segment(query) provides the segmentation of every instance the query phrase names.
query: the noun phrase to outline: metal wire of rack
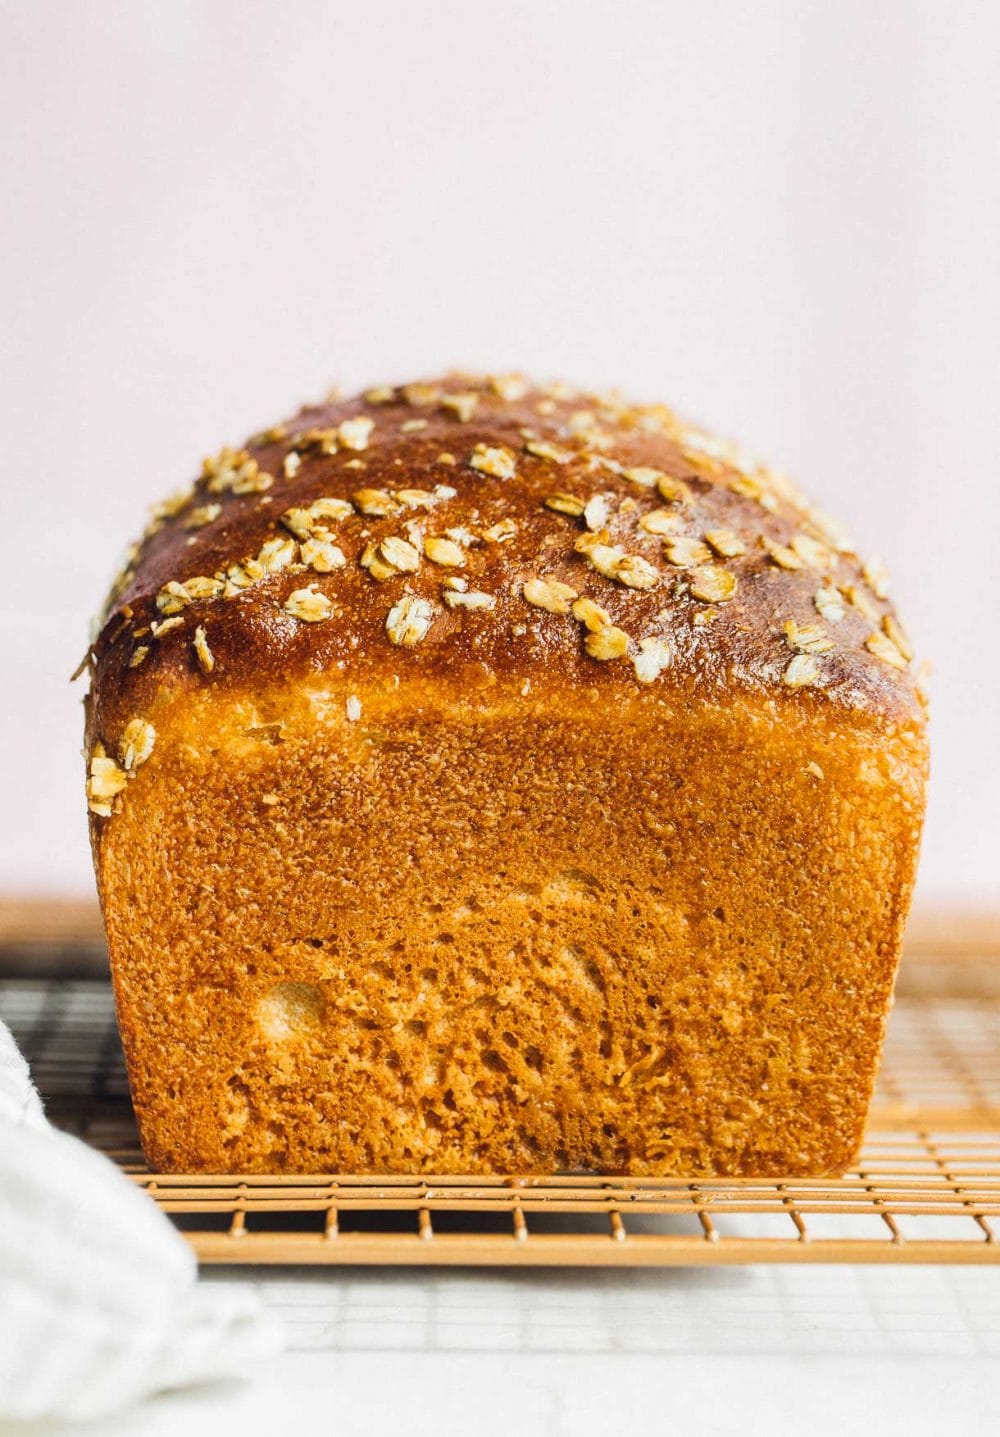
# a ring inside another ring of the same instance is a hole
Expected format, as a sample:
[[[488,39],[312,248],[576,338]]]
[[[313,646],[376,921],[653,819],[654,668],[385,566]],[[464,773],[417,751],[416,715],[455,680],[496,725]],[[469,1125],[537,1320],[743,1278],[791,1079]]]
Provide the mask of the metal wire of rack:
[[[44,950],[24,931],[11,935],[0,921],[0,1012],[26,1054],[52,1120],[104,1151],[168,1213],[205,1263],[350,1265],[593,1266],[732,1264],[759,1262],[996,1263],[1000,1260],[1000,957],[996,931],[942,926],[913,940],[904,967],[867,1140],[858,1168],[839,1179],[693,1180],[561,1175],[549,1177],[376,1177],[353,1175],[156,1175],[147,1170],[138,1146],[108,982],[100,970],[100,946],[92,930],[63,922]]]

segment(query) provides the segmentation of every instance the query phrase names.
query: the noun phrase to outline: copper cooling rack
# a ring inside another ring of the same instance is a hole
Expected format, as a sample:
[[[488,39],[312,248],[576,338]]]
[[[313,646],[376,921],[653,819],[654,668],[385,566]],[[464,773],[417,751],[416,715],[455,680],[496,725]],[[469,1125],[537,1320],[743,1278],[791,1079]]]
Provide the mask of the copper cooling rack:
[[[172,1217],[204,1263],[586,1266],[729,1264],[756,1262],[999,1262],[1000,1247],[1000,924],[954,919],[925,920],[914,930],[906,958],[868,1137],[859,1167],[841,1179],[770,1181],[693,1181],[564,1176],[548,1178],[373,1178],[339,1174],[267,1177],[155,1175],[147,1171],[138,1148],[100,944],[92,914],[67,908],[0,906],[0,1013],[26,1052],[52,1118],[104,1151]]]

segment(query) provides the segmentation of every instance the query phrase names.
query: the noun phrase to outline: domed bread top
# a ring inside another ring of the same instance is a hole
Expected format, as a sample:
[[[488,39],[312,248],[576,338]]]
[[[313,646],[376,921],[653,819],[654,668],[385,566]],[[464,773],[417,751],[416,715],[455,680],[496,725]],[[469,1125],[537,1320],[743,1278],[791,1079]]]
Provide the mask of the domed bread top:
[[[830,704],[881,723],[920,725],[923,705],[911,668],[912,649],[887,599],[887,579],[880,564],[863,564],[837,524],[811,506],[786,479],[680,421],[667,409],[504,376],[453,375],[318,404],[205,461],[193,487],[160,505],[116,582],[91,656],[95,734],[117,734],[132,715],[145,714],[163,683],[245,687],[308,674],[339,672],[346,686],[412,680],[444,692],[500,690],[532,697],[582,684],[600,704],[647,701],[685,690],[718,699],[736,690],[781,702]]]

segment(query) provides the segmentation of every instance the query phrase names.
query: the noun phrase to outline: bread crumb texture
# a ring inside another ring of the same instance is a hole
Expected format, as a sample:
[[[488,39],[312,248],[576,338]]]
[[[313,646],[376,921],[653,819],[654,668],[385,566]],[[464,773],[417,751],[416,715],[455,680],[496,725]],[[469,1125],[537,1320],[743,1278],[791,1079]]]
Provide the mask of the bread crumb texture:
[[[86,750],[91,830],[129,1072],[147,1157],[163,1171],[541,1171],[758,1175],[838,1172],[855,1156],[873,1083],[916,860],[927,770],[923,690],[880,563],[861,560],[839,528],[781,477],[654,407],[507,376],[454,375],[315,406],[206,461],[192,488],[160,505],[114,586],[91,653]]]

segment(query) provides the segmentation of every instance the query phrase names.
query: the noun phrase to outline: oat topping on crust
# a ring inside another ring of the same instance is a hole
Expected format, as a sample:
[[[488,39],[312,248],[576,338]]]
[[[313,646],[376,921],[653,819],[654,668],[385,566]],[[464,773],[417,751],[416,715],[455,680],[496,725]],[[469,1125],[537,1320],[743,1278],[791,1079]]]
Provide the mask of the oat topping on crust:
[[[682,536],[675,536],[667,539],[664,545],[664,554],[670,563],[679,567],[693,568],[710,564],[712,556],[708,546],[699,539]]]
[[[560,383],[533,389],[520,376],[451,376],[439,381],[372,388],[355,400],[330,399],[205,460],[199,482],[156,506],[141,544],[132,548],[115,580],[93,661],[95,672],[112,662],[131,685],[149,684],[151,671],[190,671],[192,649],[206,673],[207,631],[224,659],[227,681],[246,663],[289,663],[348,674],[376,663],[389,642],[405,649],[419,643],[441,611],[454,610],[420,663],[497,675],[509,664],[523,687],[525,664],[555,664],[569,682],[583,660],[628,656],[620,678],[592,680],[642,689],[654,682],[736,683],[782,690],[813,686],[841,704],[907,707],[917,699],[910,643],[887,599],[888,579],[878,560],[863,565],[840,526],[801,497],[789,480],[680,421],[662,405],[631,406],[617,394],[581,394]],[[268,623],[267,612],[295,614],[304,627],[291,649],[293,628]],[[572,624],[528,620],[531,610],[584,625],[583,641]],[[460,622],[462,609],[480,613],[477,622]],[[326,594],[305,581],[324,575]],[[437,483],[445,464],[454,484]],[[374,597],[386,586],[386,608]]]
[[[729,601],[736,592],[737,580],[734,574],[719,565],[707,564],[691,569],[689,576],[689,590],[693,597],[707,603],[717,603]]]
[[[789,662],[783,673],[783,681],[786,686],[794,688],[818,684],[820,677],[820,668],[816,658],[809,654],[796,654]]]
[[[155,743],[156,733],[152,724],[141,718],[135,717],[125,727],[120,738],[118,751],[120,763],[126,774],[131,774],[150,757]]]
[[[572,495],[562,493],[558,493],[547,497],[544,501],[545,507],[553,511],[573,517],[579,517],[583,515],[586,507],[586,502]]]
[[[504,480],[512,479],[516,471],[514,454],[504,446],[493,446],[483,443],[476,445],[469,460],[470,467],[484,474]]]
[[[127,785],[128,775],[106,752],[103,744],[98,742],[93,749],[89,767],[89,775],[86,787],[89,810],[99,816],[110,817],[113,811],[114,801]]]
[[[311,586],[293,591],[285,601],[284,609],[295,618],[306,623],[315,623],[330,618],[333,608],[331,602],[326,595]]]
[[[406,595],[395,604],[390,611],[386,620],[386,631],[391,642],[397,646],[410,647],[420,642],[426,635],[434,619],[434,607],[425,599],[411,595]]]
[[[908,660],[904,654],[888,635],[882,632],[874,632],[865,639],[865,648],[885,663],[897,669],[904,670],[908,669]]]
[[[445,604],[450,608],[461,608],[473,610],[493,610],[496,605],[496,597],[482,591],[469,591],[447,590],[442,593]]]
[[[601,661],[606,661],[624,657],[628,651],[629,640],[627,634],[619,628],[612,625],[600,629],[596,632],[587,632],[584,642],[585,650],[591,658]]]
[[[199,666],[204,673],[211,673],[215,667],[215,659],[208,644],[206,632],[203,626],[199,625],[195,630],[193,640],[193,646]]]
[[[424,542],[424,552],[429,561],[440,566],[464,567],[466,563],[466,557],[463,548],[453,540],[438,536],[429,536]]]
[[[570,613],[570,601],[577,598],[577,591],[567,584],[552,580],[548,581],[536,578],[525,582],[523,586],[523,596],[529,604],[557,615],[566,615]]]

